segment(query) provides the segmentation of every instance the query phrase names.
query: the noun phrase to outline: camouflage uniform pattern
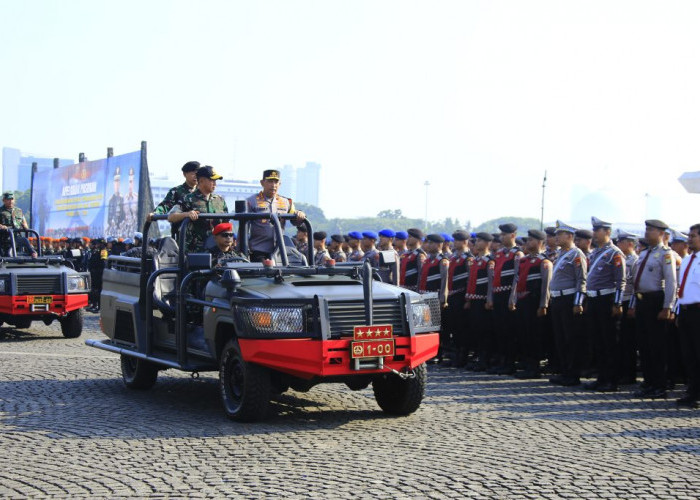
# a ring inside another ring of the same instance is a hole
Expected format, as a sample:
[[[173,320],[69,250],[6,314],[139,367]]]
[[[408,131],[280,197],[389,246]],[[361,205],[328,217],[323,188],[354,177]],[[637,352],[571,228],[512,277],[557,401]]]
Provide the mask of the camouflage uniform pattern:
[[[186,183],[172,188],[168,191],[165,197],[156,207],[153,214],[168,214],[172,208],[177,205],[181,205],[187,195],[193,193],[197,187],[190,188]]]
[[[222,251],[218,246],[207,250],[212,254],[212,266],[215,267],[220,265],[221,261],[231,258],[236,257],[243,257],[243,255],[232,246],[229,251]]]
[[[210,194],[208,198],[203,195],[198,189],[186,196],[180,205],[182,212],[196,211],[201,214],[212,213],[228,213],[228,208],[223,197],[214,193]],[[203,250],[205,241],[212,233],[213,228],[218,224],[224,222],[224,219],[211,219],[205,220],[200,219],[189,222],[185,239],[185,243],[187,251],[192,252]]]
[[[3,206],[0,210],[0,224],[12,228],[19,229],[23,228],[26,223],[22,210],[20,208],[16,207],[9,209]]]

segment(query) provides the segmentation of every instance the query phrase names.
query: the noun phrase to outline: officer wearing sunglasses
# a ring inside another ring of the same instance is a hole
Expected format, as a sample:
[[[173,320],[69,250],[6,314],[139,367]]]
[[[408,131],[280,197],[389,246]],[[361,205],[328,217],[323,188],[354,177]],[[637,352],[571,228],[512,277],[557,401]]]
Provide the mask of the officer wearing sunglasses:
[[[213,230],[213,233],[216,245],[208,250],[212,255],[212,266],[218,266],[223,260],[234,257],[242,257],[242,254],[235,249],[236,240],[232,224],[227,222],[216,225]]]

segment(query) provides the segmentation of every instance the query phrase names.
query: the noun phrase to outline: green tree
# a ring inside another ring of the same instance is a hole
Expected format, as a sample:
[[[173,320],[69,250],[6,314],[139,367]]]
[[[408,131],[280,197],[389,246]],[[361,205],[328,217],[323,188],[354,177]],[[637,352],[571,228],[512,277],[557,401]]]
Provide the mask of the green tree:
[[[23,212],[28,223],[29,222],[31,209],[30,205],[31,199],[31,189],[24,191],[14,191],[15,199],[15,206],[21,209]]]
[[[499,231],[498,225],[506,223],[513,223],[517,225],[519,234],[526,234],[528,229],[540,229],[540,221],[534,218],[512,217],[500,217],[486,221],[475,228],[473,232],[487,232],[492,233]]]
[[[316,226],[327,221],[324,213],[322,209],[314,205],[300,202],[295,202],[296,209],[304,212],[312,223]]]

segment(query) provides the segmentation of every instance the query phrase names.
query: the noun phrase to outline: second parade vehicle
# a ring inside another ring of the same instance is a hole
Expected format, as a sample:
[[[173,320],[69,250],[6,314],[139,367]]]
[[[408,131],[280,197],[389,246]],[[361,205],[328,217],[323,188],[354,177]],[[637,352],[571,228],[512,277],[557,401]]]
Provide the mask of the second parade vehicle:
[[[59,255],[42,255],[41,245],[34,249],[28,241],[33,236],[36,242],[40,240],[38,233],[31,229],[13,229],[0,231],[0,244],[3,254],[0,258],[0,324],[6,323],[21,329],[30,327],[33,321],[41,321],[48,325],[57,320],[60,324],[63,336],[67,338],[75,338],[81,335],[83,327],[83,316],[82,309],[87,306],[90,282],[88,273],[75,271],[70,263]]]
[[[407,415],[417,410],[423,400],[427,375],[426,362],[437,354],[439,341],[440,309],[436,295],[423,295],[378,281],[376,272],[366,263],[311,267],[313,248],[303,257],[282,230],[280,220],[293,219],[293,215],[233,213],[229,214],[199,214],[199,218],[229,219],[239,222],[239,240],[241,253],[247,256],[250,221],[267,218],[275,229],[276,252],[266,263],[252,263],[238,256],[212,268],[210,253],[184,253],[183,248],[188,218],[181,225],[179,245],[171,238],[162,238],[157,251],[148,254],[145,237],[142,257],[109,257],[103,277],[101,323],[108,340],[86,340],[88,345],[120,354],[123,382],[130,388],[147,389],[155,385],[159,371],[171,368],[191,372],[218,371],[220,396],[226,416],[237,421],[257,421],[266,416],[272,397],[288,389],[305,391],[322,382],[342,382],[355,391],[372,385],[377,404],[388,414]],[[143,234],[148,234],[150,222],[145,223]],[[304,220],[309,233],[313,232],[310,223]],[[159,221],[167,216],[154,216]]]

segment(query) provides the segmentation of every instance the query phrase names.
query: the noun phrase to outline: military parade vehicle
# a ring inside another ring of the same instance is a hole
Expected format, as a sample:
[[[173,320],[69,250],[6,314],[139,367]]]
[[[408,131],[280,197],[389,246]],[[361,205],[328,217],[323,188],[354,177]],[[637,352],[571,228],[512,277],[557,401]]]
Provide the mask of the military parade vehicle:
[[[169,237],[160,239],[157,252],[148,254],[145,237],[141,258],[118,256],[109,257],[104,273],[101,300],[101,326],[107,340],[86,340],[87,345],[120,354],[122,377],[127,388],[150,389],[156,382],[159,371],[171,368],[193,373],[218,371],[220,396],[226,416],[236,421],[256,421],[265,417],[272,397],[289,389],[307,391],[319,382],[345,383],[351,390],[360,390],[372,385],[375,399],[384,412],[395,415],[411,414],[421,405],[427,378],[426,362],[438,353],[440,309],[436,295],[423,295],[379,281],[379,275],[366,263],[312,266],[312,247],[305,256],[295,249],[290,238],[283,233],[281,221],[294,219],[291,214],[232,213],[228,214],[199,214],[200,219],[215,218],[238,222],[239,250],[247,256],[249,229],[253,220],[268,219],[274,228],[276,249],[270,260],[260,263],[236,256],[212,266],[210,253],[188,253],[183,251],[189,218],[181,223],[178,242]],[[146,222],[142,233],[147,236],[151,222]],[[154,221],[167,219],[164,215],[152,217]],[[311,223],[305,219],[308,232],[312,233]]]
[[[90,281],[88,274],[75,271],[71,265],[61,255],[42,255],[41,244],[35,248],[28,242],[31,236],[40,241],[38,233],[30,229],[0,230],[0,320],[0,324],[6,323],[22,329],[30,327],[32,321],[42,321],[47,325],[58,319],[64,338],[75,338],[81,335],[83,327],[83,308],[87,306]]]

